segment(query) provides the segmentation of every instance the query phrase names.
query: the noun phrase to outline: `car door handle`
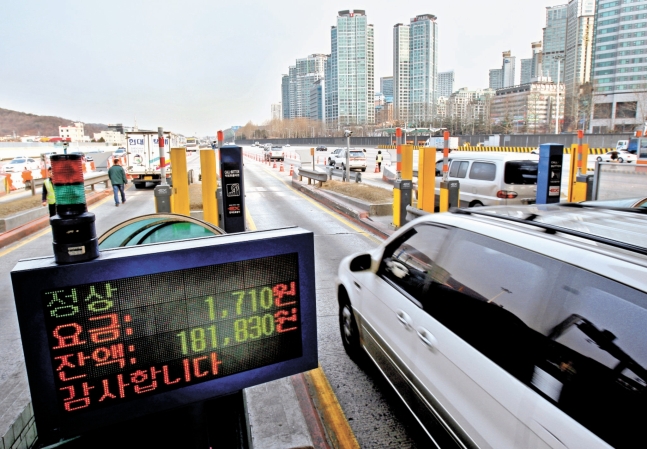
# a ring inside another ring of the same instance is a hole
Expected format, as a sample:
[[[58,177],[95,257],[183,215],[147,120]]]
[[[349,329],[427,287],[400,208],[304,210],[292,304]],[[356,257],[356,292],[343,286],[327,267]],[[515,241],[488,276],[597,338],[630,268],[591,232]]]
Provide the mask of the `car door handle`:
[[[410,328],[411,326],[412,321],[409,315],[407,314],[403,311],[400,310],[396,312],[398,320],[406,327],[404,328]]]
[[[361,287],[359,283],[358,285],[358,283],[354,281],[354,283],[353,281],[355,287],[357,290],[361,290]]]
[[[435,348],[438,344],[437,340],[434,335],[429,332],[429,331],[422,327],[418,327],[417,332],[418,336],[423,343],[430,348]]]

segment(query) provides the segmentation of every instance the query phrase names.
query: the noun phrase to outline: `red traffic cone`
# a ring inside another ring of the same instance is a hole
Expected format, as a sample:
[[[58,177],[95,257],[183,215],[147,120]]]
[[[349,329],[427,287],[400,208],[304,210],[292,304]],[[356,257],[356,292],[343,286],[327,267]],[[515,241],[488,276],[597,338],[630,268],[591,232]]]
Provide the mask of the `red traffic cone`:
[[[374,173],[379,173],[380,171],[379,166],[378,168],[378,164],[376,164],[375,167]]]
[[[290,167],[289,176],[293,176],[294,172],[293,170],[293,166],[291,163]]]
[[[284,172],[284,167],[283,162],[281,162],[279,170],[280,172]]]
[[[277,168],[277,165],[275,160],[272,167],[273,168]]]

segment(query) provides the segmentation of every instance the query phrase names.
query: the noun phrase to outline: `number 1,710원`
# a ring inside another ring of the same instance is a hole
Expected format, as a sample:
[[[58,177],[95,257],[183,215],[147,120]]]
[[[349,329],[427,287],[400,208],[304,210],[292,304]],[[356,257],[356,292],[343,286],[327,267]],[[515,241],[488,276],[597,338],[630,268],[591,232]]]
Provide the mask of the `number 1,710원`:
[[[228,319],[231,312],[227,309],[217,310],[214,298],[210,296],[205,299],[205,303],[208,309],[209,320],[228,320],[219,323],[183,330],[176,335],[181,346],[182,354],[198,353],[230,345],[271,336],[276,333],[283,333],[297,329],[297,310],[295,296],[295,282],[291,282],[289,286],[282,284],[276,285],[272,288],[268,287],[231,292],[235,299],[233,306],[234,320]],[[273,312],[278,307],[284,309]]]

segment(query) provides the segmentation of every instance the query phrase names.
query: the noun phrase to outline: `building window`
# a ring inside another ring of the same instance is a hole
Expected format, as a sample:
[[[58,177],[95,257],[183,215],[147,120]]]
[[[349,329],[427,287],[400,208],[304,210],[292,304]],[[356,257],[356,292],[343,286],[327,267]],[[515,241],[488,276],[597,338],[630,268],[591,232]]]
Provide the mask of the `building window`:
[[[615,114],[616,118],[636,118],[637,102],[617,102],[616,105],[616,110]]]
[[[612,103],[599,103],[594,105],[594,119],[607,119],[611,118],[612,112]]]

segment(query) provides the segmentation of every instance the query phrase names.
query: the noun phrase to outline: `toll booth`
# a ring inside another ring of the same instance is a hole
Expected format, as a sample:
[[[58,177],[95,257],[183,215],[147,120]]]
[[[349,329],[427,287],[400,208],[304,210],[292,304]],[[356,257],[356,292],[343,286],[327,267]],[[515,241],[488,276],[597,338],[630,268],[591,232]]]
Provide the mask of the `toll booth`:
[[[223,222],[221,225],[227,233],[246,232],[245,213],[244,176],[242,154],[242,147],[234,145],[229,145],[219,148],[222,195],[222,201],[218,202],[223,205]]]
[[[541,144],[539,151],[538,177],[537,182],[537,204],[547,204],[560,202],[564,146],[560,144]]]

